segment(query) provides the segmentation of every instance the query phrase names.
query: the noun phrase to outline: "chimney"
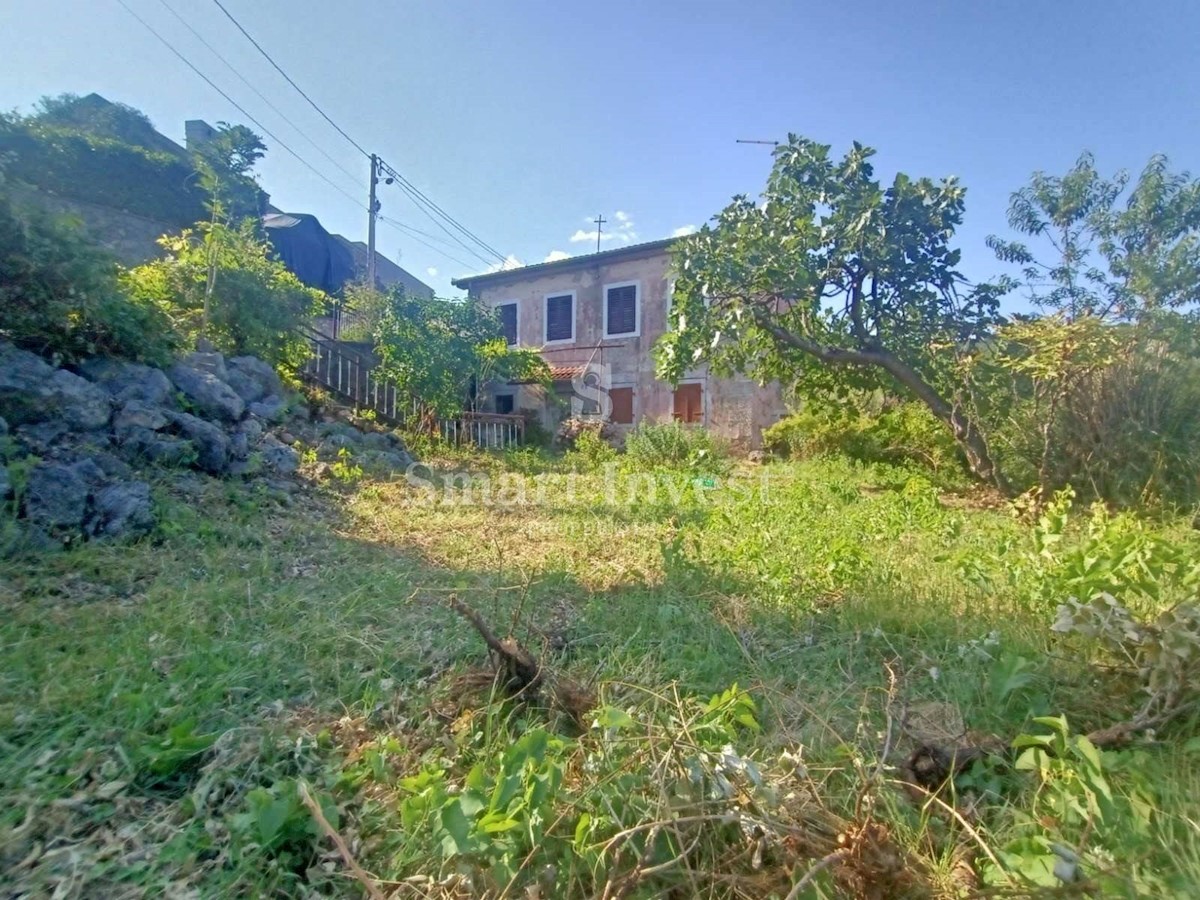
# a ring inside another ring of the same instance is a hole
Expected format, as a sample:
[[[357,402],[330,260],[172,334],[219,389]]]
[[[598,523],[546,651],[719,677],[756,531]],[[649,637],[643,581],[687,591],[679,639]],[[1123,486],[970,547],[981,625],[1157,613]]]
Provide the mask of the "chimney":
[[[189,152],[195,152],[200,146],[214,138],[218,132],[204,120],[185,120],[185,139],[186,147]]]

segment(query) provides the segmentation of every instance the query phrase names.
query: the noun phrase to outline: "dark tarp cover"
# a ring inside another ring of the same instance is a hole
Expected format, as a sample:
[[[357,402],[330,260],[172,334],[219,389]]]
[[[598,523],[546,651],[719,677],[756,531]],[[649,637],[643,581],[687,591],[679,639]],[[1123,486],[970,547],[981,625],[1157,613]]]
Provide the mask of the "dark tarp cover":
[[[326,231],[315,216],[307,214],[276,213],[263,216],[263,224],[274,250],[284,264],[306,285],[332,293],[337,291],[356,275],[354,259],[349,250]]]

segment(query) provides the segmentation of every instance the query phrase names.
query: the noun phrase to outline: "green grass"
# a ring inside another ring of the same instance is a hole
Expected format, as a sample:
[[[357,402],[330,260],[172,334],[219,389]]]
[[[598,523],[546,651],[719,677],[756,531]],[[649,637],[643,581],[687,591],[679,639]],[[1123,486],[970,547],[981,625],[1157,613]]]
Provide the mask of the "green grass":
[[[993,879],[1019,887],[1021,866],[1052,836],[1083,849],[1088,878],[1104,877],[1103,891],[1186,896],[1200,885],[1200,752],[1181,726],[1136,748],[1104,755],[1114,798],[1102,821],[1076,828],[1045,805],[1054,793],[1002,766],[970,829],[885,783],[914,742],[895,721],[905,709],[958,716],[972,733],[1005,740],[1038,729],[1031,716],[1065,713],[1074,734],[1111,723],[1137,704],[1089,665],[1079,644],[1049,632],[1055,606],[1039,596],[1027,528],[1005,513],[946,497],[918,472],[831,459],[740,470],[709,485],[695,471],[657,471],[655,496],[647,496],[645,475],[616,465],[610,491],[605,472],[529,453],[444,461],[489,481],[488,497],[519,497],[527,503],[440,503],[403,482],[359,481],[290,495],[210,480],[156,489],[164,525],[156,538],[129,547],[84,546],[73,553],[0,563],[0,868],[6,882],[34,896],[154,896],[189,887],[204,896],[362,892],[296,795],[304,781],[348,840],[359,863],[390,889],[424,876],[424,896],[522,895],[542,877],[542,896],[782,896],[841,834],[904,860],[900,875],[864,851],[816,876],[806,897],[882,890],[954,897],[965,856],[985,876],[990,852],[1005,863]],[[558,714],[490,699],[481,639],[446,606],[451,594],[475,607],[501,634],[517,621],[516,633],[555,673],[594,688],[612,720],[581,735]],[[777,824],[778,835],[748,833],[716,822],[702,832],[646,828],[615,847],[605,845],[620,827],[678,815],[674,800],[655,784],[728,783],[736,793],[719,801]],[[529,791],[491,833],[454,836],[445,809],[507,772]],[[759,762],[765,794],[718,773],[722,747]],[[704,713],[703,702],[736,683],[754,703],[759,731],[739,721],[734,707]],[[1154,526],[1178,546],[1200,550],[1188,529]],[[804,758],[807,775],[795,784],[780,759]],[[658,866],[660,873],[628,881],[634,869]],[[641,474],[642,488],[630,501],[629,474]]]

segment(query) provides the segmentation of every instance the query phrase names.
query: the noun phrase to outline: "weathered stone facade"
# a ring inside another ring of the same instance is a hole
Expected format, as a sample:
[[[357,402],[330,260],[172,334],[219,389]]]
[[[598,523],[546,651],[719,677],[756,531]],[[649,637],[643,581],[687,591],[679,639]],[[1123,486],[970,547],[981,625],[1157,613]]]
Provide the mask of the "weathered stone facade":
[[[656,377],[652,348],[667,328],[672,283],[669,239],[565,260],[460,279],[454,283],[493,308],[515,303],[517,346],[539,350],[555,373],[554,388],[548,391],[539,386],[491,385],[490,409],[496,410],[497,398],[513,397],[513,410],[535,410],[546,427],[553,428],[566,414],[595,411],[589,404],[600,386],[611,390],[632,389],[632,426],[643,421],[669,421],[677,412],[675,388]],[[778,383],[761,386],[746,377],[719,378],[702,366],[691,372],[681,383],[699,385],[702,414],[699,421],[720,437],[749,449],[761,445],[761,430],[776,421],[786,412]],[[606,320],[607,288],[636,286],[636,326],[631,334],[610,334]],[[547,297],[572,295],[573,333],[570,340],[547,340]]]

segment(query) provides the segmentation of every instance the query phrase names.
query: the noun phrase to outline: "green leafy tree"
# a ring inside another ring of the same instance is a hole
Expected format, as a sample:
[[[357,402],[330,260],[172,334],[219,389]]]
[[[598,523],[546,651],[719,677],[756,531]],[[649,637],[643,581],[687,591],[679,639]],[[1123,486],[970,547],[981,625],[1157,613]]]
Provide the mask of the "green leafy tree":
[[[1012,195],[1008,216],[1010,226],[1028,240],[1011,241],[992,236],[988,242],[1001,260],[1020,265],[1030,301],[1042,311],[1061,313],[1068,320],[1090,315],[1109,321],[1148,323],[1164,312],[1186,310],[1200,304],[1200,183],[1187,173],[1171,173],[1165,156],[1154,155],[1135,182],[1125,170],[1106,180],[1097,170],[1092,155],[1085,153],[1063,177],[1036,172],[1028,185]]]
[[[209,208],[214,220],[236,222],[249,217],[257,221],[264,209],[266,198],[253,173],[254,166],[265,154],[265,146],[260,136],[246,126],[219,122],[214,136],[200,144],[192,155],[194,164],[200,175],[200,184],[210,196]]]
[[[740,195],[707,226],[679,244],[676,253],[677,278],[671,316],[672,328],[658,347],[659,372],[666,379],[677,382],[687,370],[706,360],[718,371],[745,371],[764,379],[828,381],[831,372],[844,385],[866,386],[890,382],[920,401],[951,431],[976,477],[1001,484],[1001,476],[973,410],[959,364],[997,322],[1000,286],[967,287],[956,269],[960,255],[950,244],[963,212],[964,189],[951,178],[938,183],[901,174],[885,189],[874,176],[870,160],[875,151],[856,143],[840,161],[830,157],[830,146],[793,135],[775,151],[774,166],[760,204]]]
[[[168,256],[123,273],[124,288],[137,300],[150,302],[170,316],[178,333],[193,342],[203,334],[223,351],[257,355],[277,363],[297,363],[305,353],[305,344],[295,329],[320,311],[327,299],[323,292],[307,287],[273,255],[269,243],[259,235],[252,221],[246,220],[238,228],[219,223],[201,223],[194,229],[159,239]]]
[[[507,346],[498,315],[476,300],[449,300],[407,296],[398,286],[385,293],[387,300],[377,331],[376,346],[381,360],[380,371],[395,382],[402,393],[415,397],[431,415],[451,416],[473,407],[477,388],[489,381],[539,382],[548,379],[547,365],[536,352],[512,349]]]
[[[1034,173],[1029,185],[1013,194],[1007,220],[1022,240],[988,239],[1000,260],[1020,266],[1023,286],[1037,313],[1000,329],[998,364],[1014,376],[1020,400],[1010,412],[1009,442],[1020,447],[1026,435],[1037,435],[1036,447],[1023,452],[1035,464],[1037,496],[1044,502],[1055,487],[1082,479],[1108,500],[1128,499],[1129,489],[1120,482],[1138,482],[1135,494],[1156,482],[1187,483],[1168,472],[1197,451],[1191,420],[1195,393],[1180,388],[1194,377],[1195,310],[1200,299],[1200,182],[1170,171],[1165,157],[1154,156],[1135,181],[1125,171],[1105,179],[1087,153],[1063,176]]]
[[[176,343],[168,320],[155,305],[124,293],[118,283],[116,262],[93,243],[82,230],[36,209],[25,209],[4,194],[3,174],[0,170],[0,335],[31,351],[72,362],[91,355],[121,356],[153,362],[164,362]]]

